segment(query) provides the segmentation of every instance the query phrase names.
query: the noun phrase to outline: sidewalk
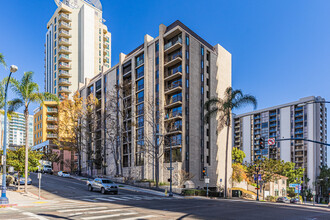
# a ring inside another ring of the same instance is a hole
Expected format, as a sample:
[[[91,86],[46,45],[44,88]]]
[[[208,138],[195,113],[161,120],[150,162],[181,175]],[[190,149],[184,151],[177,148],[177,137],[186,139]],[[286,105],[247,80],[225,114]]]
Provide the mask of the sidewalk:
[[[24,191],[7,191],[6,193],[9,200],[9,205],[12,206],[28,206],[45,203],[47,203],[50,201],[46,200],[42,199],[42,198],[39,200],[37,195],[35,195],[29,192],[28,193],[24,193]]]
[[[152,189],[148,189],[135,186],[125,184],[121,183],[117,184],[120,186],[122,186],[127,190],[138,192],[148,193],[151,194],[159,196],[165,196],[165,194],[164,192]],[[88,179],[89,178],[77,176],[71,175],[70,177],[77,180],[83,181],[87,183]],[[178,195],[174,194],[173,197],[178,198],[183,198],[183,196]]]

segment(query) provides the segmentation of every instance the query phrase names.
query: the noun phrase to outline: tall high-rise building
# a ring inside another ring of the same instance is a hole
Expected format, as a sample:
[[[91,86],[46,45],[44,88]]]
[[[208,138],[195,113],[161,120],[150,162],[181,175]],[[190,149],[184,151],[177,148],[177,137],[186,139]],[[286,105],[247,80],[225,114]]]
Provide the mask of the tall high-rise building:
[[[7,119],[7,147],[16,146],[25,146],[25,141],[26,129],[25,125],[26,125],[24,114],[16,112],[12,114],[11,119]],[[31,115],[29,117],[28,126],[29,132],[28,130],[29,147],[33,146],[33,116]],[[0,115],[1,121],[1,146],[3,145],[4,129],[4,115]]]
[[[84,78],[91,78],[101,72],[105,71],[111,67],[111,34],[109,33],[102,17],[102,7],[99,0],[55,0],[58,7],[47,25],[46,41],[45,46],[45,91],[58,95],[65,94],[71,97],[73,93],[77,91],[79,83],[84,83]]]
[[[223,97],[225,89],[231,85],[231,54],[218,44],[214,46],[211,45],[179,21],[177,21],[168,26],[161,24],[159,28],[159,36],[155,38],[145,34],[143,43],[128,54],[120,54],[119,62],[109,70],[90,79],[80,89],[80,95],[85,98],[92,93],[99,100],[93,119],[88,122],[87,129],[95,128],[81,136],[84,148],[82,162],[83,172],[94,175],[104,175],[115,176],[118,171],[125,177],[133,177],[137,179],[155,179],[156,171],[155,158],[159,157],[160,182],[167,182],[169,176],[170,148],[172,148],[173,172],[173,181],[177,183],[179,176],[189,172],[196,187],[205,187],[204,169],[207,169],[211,187],[224,187],[225,179],[225,161],[226,129],[217,132],[217,118],[208,121],[204,121],[204,102],[213,97]],[[228,153],[228,180],[231,175],[231,148]],[[118,104],[117,113],[113,114],[108,107],[114,103]],[[111,116],[117,118],[117,128],[110,120]],[[117,139],[109,138],[109,132],[116,130],[111,136],[115,135]],[[117,170],[114,160],[119,154]],[[228,145],[231,146],[231,132]],[[115,101],[113,95],[118,96]]]
[[[320,97],[312,97],[301,98],[297,101],[256,111],[251,112],[235,116],[234,121],[234,146],[244,151],[246,155],[245,161],[250,163],[263,157],[282,160],[286,162],[294,162],[296,167],[305,168],[306,176],[309,180],[308,185],[312,189],[317,177],[320,172],[320,166],[327,165],[327,146],[303,140],[296,140],[276,141],[276,145],[268,145],[268,138],[274,138],[277,140],[291,138],[301,138],[327,143],[327,109],[323,103],[324,99]],[[259,140],[262,136],[265,140],[264,145],[264,149],[260,149]]]

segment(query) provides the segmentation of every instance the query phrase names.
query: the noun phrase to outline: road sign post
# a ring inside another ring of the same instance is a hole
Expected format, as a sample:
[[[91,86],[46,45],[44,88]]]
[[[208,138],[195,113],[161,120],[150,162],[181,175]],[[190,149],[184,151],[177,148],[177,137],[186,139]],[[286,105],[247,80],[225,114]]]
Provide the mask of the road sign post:
[[[40,196],[41,182],[42,175],[39,171],[38,174],[39,185],[38,194],[38,198],[40,201]]]
[[[207,178],[209,177],[205,178],[205,182],[207,186],[206,197],[208,197],[208,190],[209,178]]]

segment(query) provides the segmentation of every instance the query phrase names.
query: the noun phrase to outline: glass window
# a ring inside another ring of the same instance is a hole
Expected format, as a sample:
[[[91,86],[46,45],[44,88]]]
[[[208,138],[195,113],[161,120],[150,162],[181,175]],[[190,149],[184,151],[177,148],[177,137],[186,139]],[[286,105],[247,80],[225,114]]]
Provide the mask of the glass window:
[[[143,116],[139,116],[137,119],[138,124],[137,122],[138,126],[139,127],[143,127],[144,125],[144,117]]]
[[[55,16],[54,23],[57,23],[57,18]]]
[[[144,101],[144,91],[142,91],[137,94],[137,98],[138,102],[140,102]]]
[[[155,49],[157,53],[159,50],[159,43],[157,42],[155,46]]]
[[[160,64],[159,63],[159,57],[156,57],[156,65]]]
[[[54,86],[56,86],[56,79],[54,82]]]
[[[186,73],[189,74],[189,65],[186,65]]]
[[[57,65],[55,64],[54,66],[54,70],[57,70]]]
[[[56,32],[57,28],[56,24],[54,27],[54,31]]]
[[[57,45],[57,41],[55,41],[54,44],[55,48]]]
[[[57,33],[55,33],[54,36],[55,39],[57,39]]]
[[[136,71],[136,78],[139,78],[143,76],[144,74],[144,66],[139,67]]]
[[[201,47],[201,54],[203,57],[204,53],[204,47]]]
[[[186,45],[189,46],[189,36],[186,36]]]
[[[156,79],[160,78],[159,77],[159,70],[157,70],[156,73]]]
[[[144,113],[144,104],[143,103],[138,105],[137,106],[137,115],[140,115]]]
[[[137,83],[137,90],[142,90],[144,87],[144,79],[140,79]]]
[[[136,66],[139,66],[143,64],[144,62],[144,54],[142,54],[137,57],[136,58]]]

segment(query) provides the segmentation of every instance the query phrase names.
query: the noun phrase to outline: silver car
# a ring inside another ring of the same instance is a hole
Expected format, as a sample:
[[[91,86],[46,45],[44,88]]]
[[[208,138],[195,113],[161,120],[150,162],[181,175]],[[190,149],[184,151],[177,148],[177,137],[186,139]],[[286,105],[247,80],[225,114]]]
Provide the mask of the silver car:
[[[116,184],[112,181],[108,179],[102,178],[97,178],[92,181],[88,181],[87,183],[89,192],[90,191],[99,191],[103,194],[110,192],[114,194],[118,194],[118,185]]]

